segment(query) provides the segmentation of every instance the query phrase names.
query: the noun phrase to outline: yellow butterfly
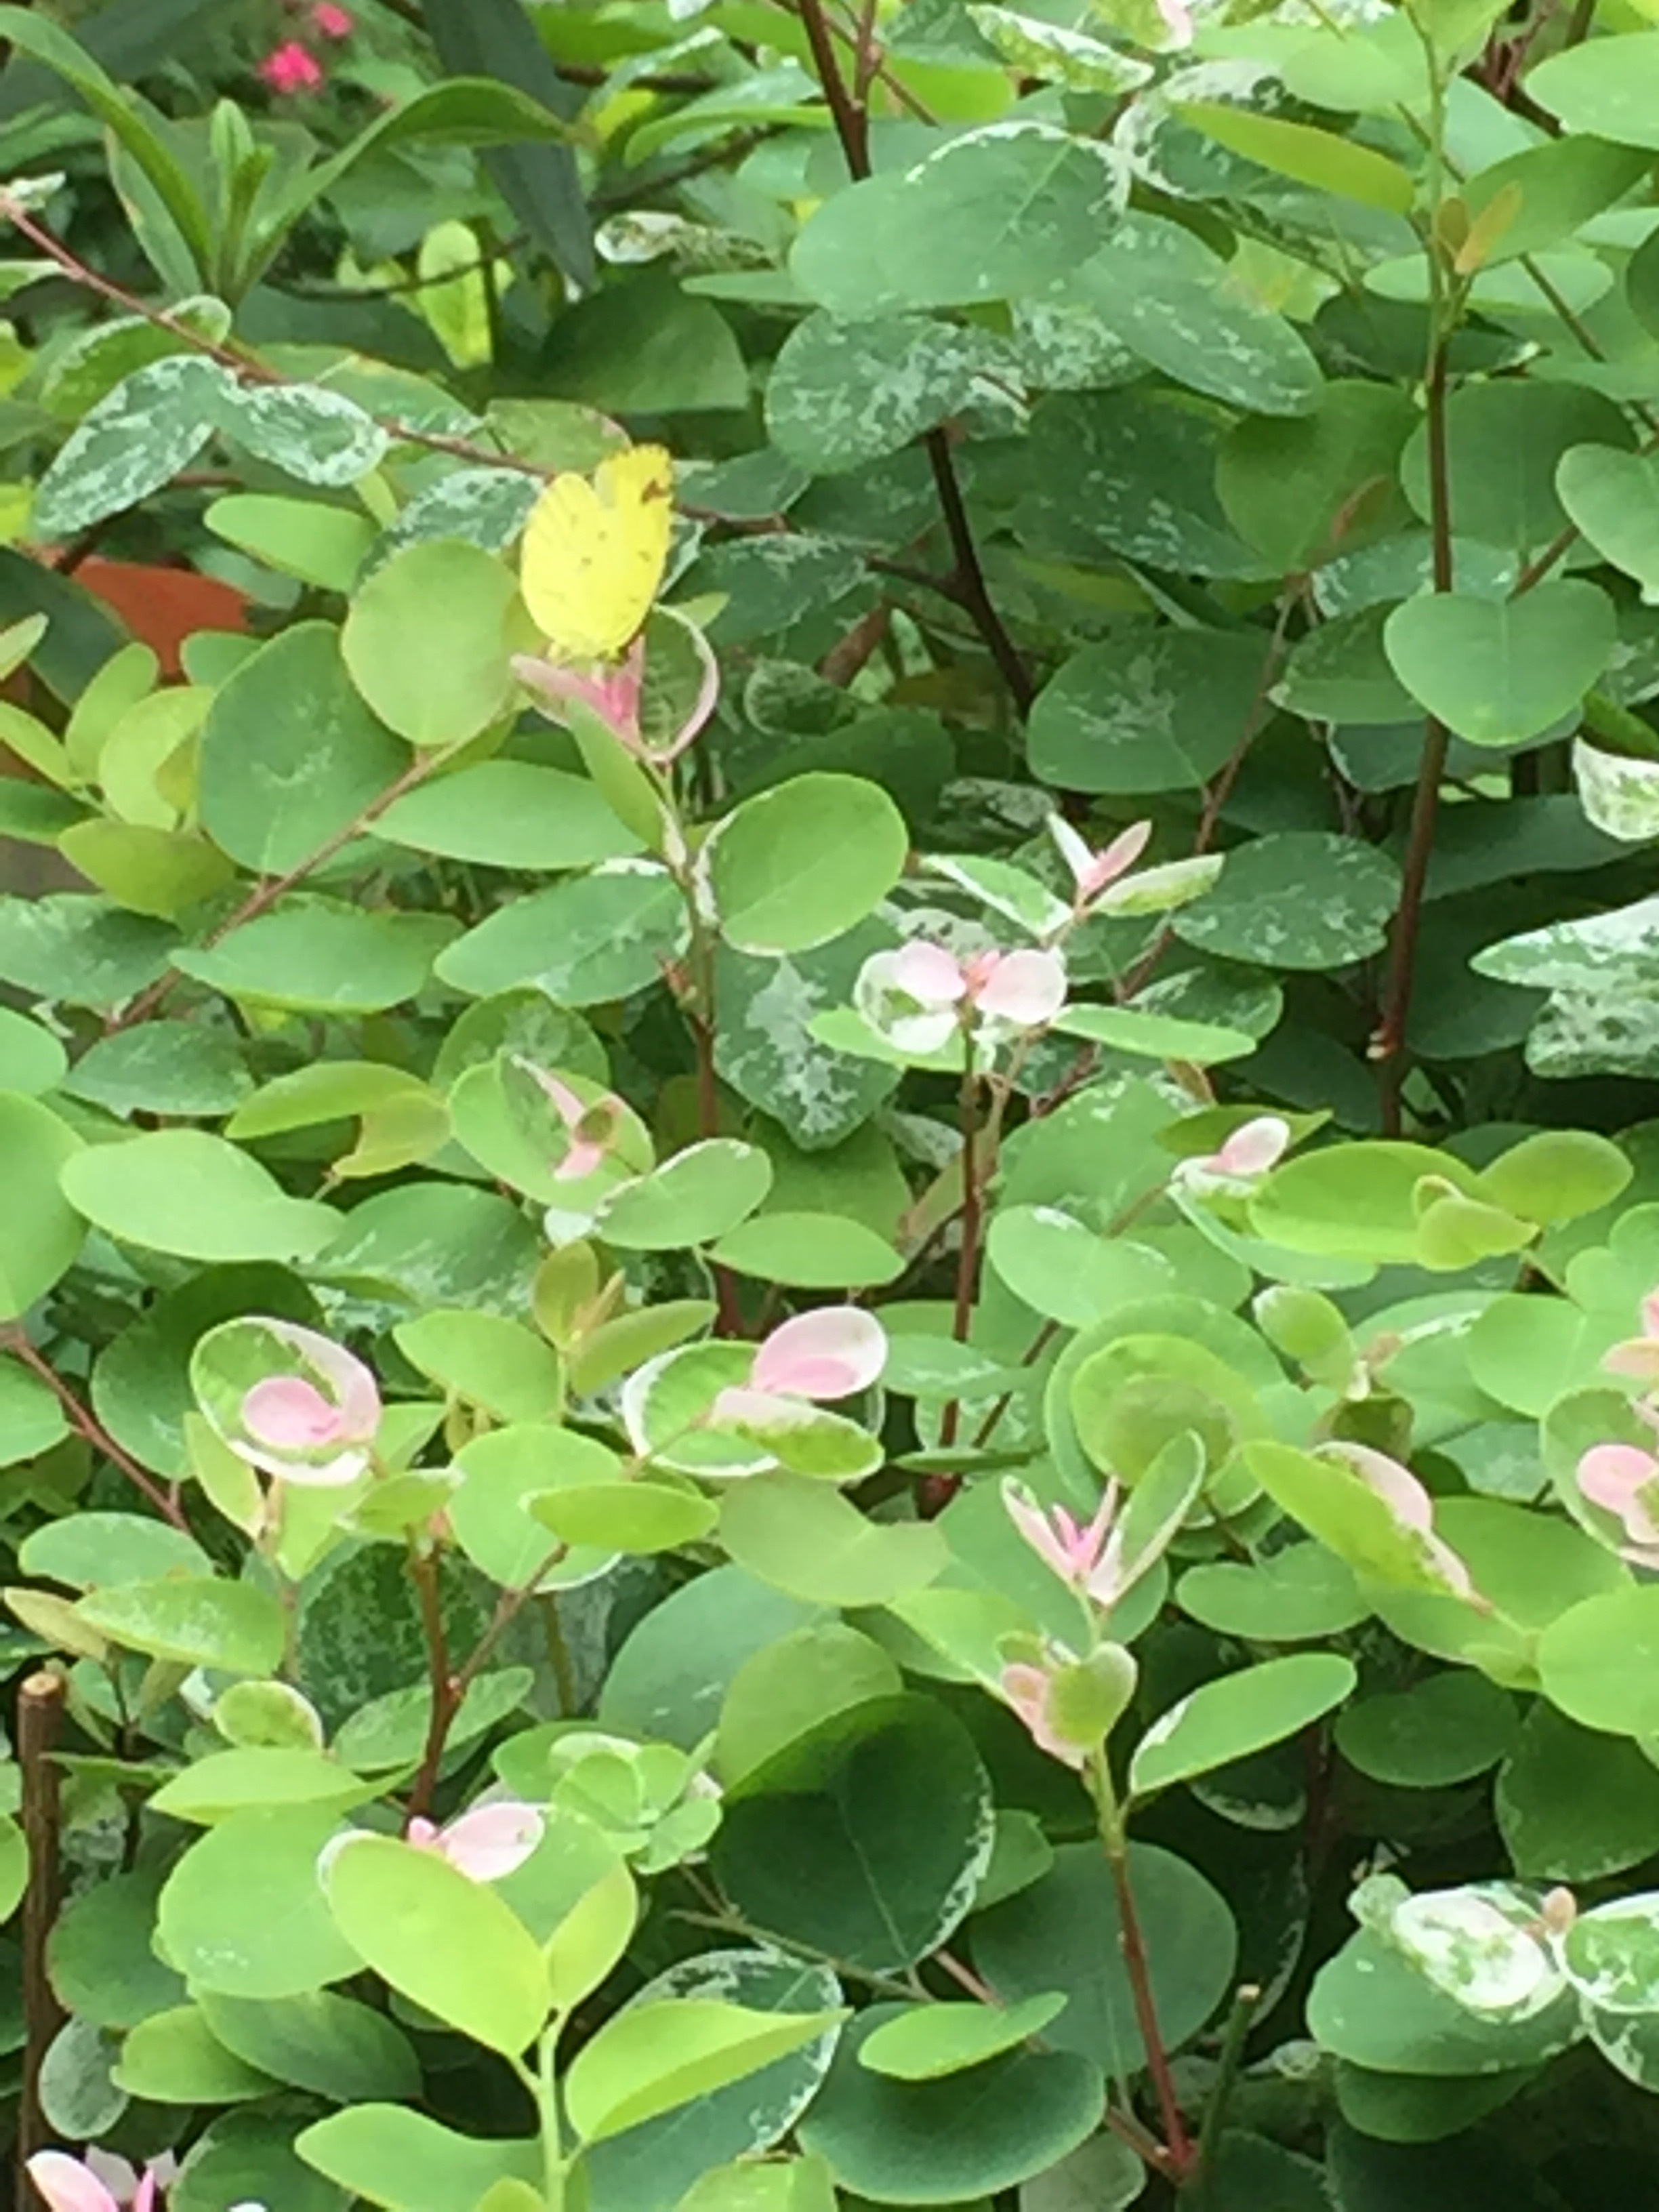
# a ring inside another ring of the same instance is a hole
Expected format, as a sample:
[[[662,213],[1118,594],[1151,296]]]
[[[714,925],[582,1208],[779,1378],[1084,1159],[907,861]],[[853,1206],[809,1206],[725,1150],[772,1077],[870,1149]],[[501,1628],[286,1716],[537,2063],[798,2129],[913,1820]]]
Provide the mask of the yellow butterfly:
[[[550,658],[574,660],[606,660],[622,654],[646,620],[662,580],[668,556],[672,516],[672,458],[661,446],[633,447],[600,461],[591,478],[571,471],[553,477],[532,510],[524,535],[520,568],[521,592],[532,618],[549,642]]]

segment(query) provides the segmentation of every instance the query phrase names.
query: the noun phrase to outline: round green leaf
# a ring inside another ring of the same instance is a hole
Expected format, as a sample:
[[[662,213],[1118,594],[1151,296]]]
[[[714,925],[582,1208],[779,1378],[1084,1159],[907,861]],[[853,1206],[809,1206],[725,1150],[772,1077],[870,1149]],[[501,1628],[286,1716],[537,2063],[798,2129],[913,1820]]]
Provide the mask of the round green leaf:
[[[426,984],[434,955],[453,934],[453,924],[441,916],[358,907],[314,894],[288,896],[278,908],[243,925],[212,947],[179,952],[174,963],[179,969],[233,999],[255,1005],[315,1014],[349,1015],[380,1012],[416,997]]]
[[[341,1229],[340,1217],[325,1205],[287,1197],[266,1169],[226,1139],[200,1131],[167,1130],[76,1152],[63,1168],[64,1194],[78,1212],[110,1237],[196,1261],[283,1260],[315,1255]],[[0,1144],[3,1144],[8,1102],[0,1099]]]
[[[47,1384],[11,1358],[0,1358],[0,1467],[9,1467],[49,1450],[69,1434],[69,1425],[61,1403]],[[90,1516],[76,1514],[66,1522],[49,1526],[77,1525]]]
[[[1498,1778],[1496,1804],[1499,1828],[1517,1875],[1528,1879],[1585,1885],[1640,1864],[1659,1850],[1659,1769],[1634,1742],[1580,1727],[1540,1699],[1529,1714]]]
[[[859,2062],[876,2073],[903,2081],[935,2080],[978,2066],[1038,2036],[1066,2004],[1064,1995],[1041,1995],[1006,2008],[954,2002],[920,2005],[889,2019],[859,2046]]]
[[[478,735],[506,713],[514,692],[509,619],[518,604],[516,582],[504,562],[478,547],[447,538],[409,545],[378,570],[356,595],[340,641],[349,677],[372,710],[386,726],[416,746],[454,746]]]
[[[325,1880],[329,1909],[343,1938],[391,1986],[450,2026],[503,2055],[518,2056],[534,2041],[550,2005],[545,1966],[539,1948],[520,1921],[493,1889],[468,1877],[439,1855],[381,1835],[354,1838],[331,1862]]]
[[[0,1007],[0,1089],[10,1093],[33,1096],[55,1089],[67,1070],[68,1056],[59,1039],[38,1022],[9,1007]]]
[[[975,1919],[974,1951],[979,1970],[1002,2002],[1010,2003],[1053,1990],[1066,1993],[1067,2007],[1045,2033],[1045,2042],[1057,2050],[1082,2053],[1115,2078],[1133,2078],[1146,2065],[1123,1957],[1119,1906],[1109,1868],[1097,1844],[1063,1845],[1043,1878]],[[1147,1949],[1153,1997],[1165,2046],[1173,2051],[1188,2040],[1211,2019],[1232,1984],[1238,1942],[1232,1915],[1225,1901],[1196,1869],[1169,1850],[1139,1844],[1129,1850],[1129,1877]]]
[[[515,900],[455,940],[439,955],[435,970],[443,981],[471,995],[487,997],[532,983],[562,1006],[585,1006],[629,996],[658,980],[663,962],[679,957],[688,932],[684,900],[672,878],[661,868],[627,863]]]
[[[817,476],[859,467],[898,452],[913,439],[960,411],[970,401],[981,374],[999,364],[999,350],[984,332],[921,316],[893,316],[848,323],[820,311],[797,325],[780,349],[766,387],[765,406],[768,433],[775,447]]]
[[[1557,489],[1562,504],[1575,527],[1607,560],[1637,580],[1647,598],[1659,595],[1659,463],[1652,454],[1634,454],[1601,446],[1577,446],[1563,455],[1557,471]]]
[[[824,1722],[751,1772],[729,1794],[710,1856],[721,1887],[752,1925],[872,1972],[899,1972],[944,1943],[968,1911],[991,1853],[994,1828],[988,1781],[963,1725],[931,1699],[903,1695],[867,1703]]]
[[[318,1876],[319,1856],[338,1827],[338,1816],[328,1807],[245,1810],[213,1828],[185,1850],[162,1889],[157,1929],[167,1958],[196,1990],[265,2001],[301,1995],[361,1972],[360,1954],[342,1937],[331,1916]],[[258,1911],[248,1910],[252,1896],[259,1899]]]
[[[196,1022],[156,1019],[99,1038],[74,1064],[63,1085],[67,1092],[124,1116],[140,1112],[159,1114],[170,1119],[223,1116],[232,1112],[254,1085],[234,1034]]]
[[[258,875],[283,875],[336,838],[393,784],[407,766],[407,753],[355,692],[342,659],[338,633],[331,624],[309,621],[288,629],[252,654],[215,696],[199,738],[199,805],[202,825],[220,849]]]
[[[787,1594],[810,1602],[853,1607],[883,1604],[935,1582],[949,1562],[949,1548],[940,1533],[927,1522],[876,1522],[828,1484],[786,1474],[758,1474],[732,1484],[722,1499],[720,1529],[722,1546],[735,1563]]]
[[[71,2014],[106,2029],[126,2029],[150,2014],[175,2007],[185,1996],[185,1984],[179,1973],[158,1957],[151,1943],[162,1878],[160,1869],[148,1868],[112,1875],[68,1901],[51,1930],[47,1953],[48,1972],[58,2000]]]
[[[1659,1736],[1659,1584],[1649,1584],[1592,1597],[1564,1611],[1545,1631],[1538,1645],[1537,1663],[1545,1693],[1568,1717],[1589,1729],[1641,1738]]]
[[[865,2042],[903,2013],[901,2007],[884,2002],[869,2008],[848,2027],[827,2082],[799,2130],[803,2146],[828,2161],[839,2185],[885,2203],[951,2206],[1016,2187],[1051,2167],[1092,2136],[1099,2119],[1103,2087],[1098,2069],[1073,2052],[1015,2052],[989,2061],[969,2075],[915,2082],[892,2081],[860,2063]]]
[[[1298,1542],[1284,1547],[1251,1566],[1230,1561],[1195,1566],[1182,1576],[1176,1591],[1178,1604],[1194,1620],[1219,1634],[1270,1643],[1313,1640],[1340,1633],[1365,1619],[1370,1610],[1350,1568],[1322,1544]]]
[[[1388,619],[1383,637],[1389,663],[1413,697],[1455,733],[1478,745],[1516,745],[1541,735],[1575,710],[1604,671],[1618,641],[1613,609],[1605,593],[1590,583],[1577,579],[1547,582],[1518,597],[1502,601],[1460,593],[1422,593],[1397,607]]]
[[[211,1577],[169,1575],[160,1578],[106,1586],[83,1597],[77,1609],[80,1618],[112,1642],[153,1656],[234,1674],[265,1677],[282,1664],[287,1641],[287,1620],[276,1598],[252,1584]]]
[[[640,842],[620,823],[593,784],[584,776],[524,761],[492,759],[428,782],[396,800],[372,825],[376,836],[415,850],[483,865],[526,871],[550,871],[584,867],[640,852]]]
[[[1265,673],[1267,641],[1258,632],[1192,628],[1126,626],[1107,640],[1085,646],[1065,662],[1034,702],[1028,734],[1030,767],[1043,781],[1065,788],[1127,796],[1201,787],[1222,766],[1243,738]]]
[[[212,2033],[198,2005],[191,2004],[154,2015],[137,2026],[127,2036],[112,2079],[131,2096],[158,2105],[232,2104],[262,2096],[276,2086],[271,2077],[234,2056]]]
[[[606,1243],[624,1250],[669,1251],[711,1243],[738,1226],[763,1203],[772,1184],[773,1169],[766,1154],[758,1146],[719,1137],[689,1146],[641,1179],[623,1186],[602,1206],[598,1231]]]
[[[719,828],[710,851],[710,881],[723,935],[728,943],[748,953],[780,955],[809,951],[849,930],[872,911],[899,879],[908,852],[908,833],[902,817],[885,792],[864,779],[830,773],[815,773],[791,779],[742,803]]]
[[[738,1273],[795,1288],[851,1291],[890,1283],[904,1271],[903,1257],[888,1241],[856,1219],[835,1213],[778,1211],[755,1215],[720,1239],[710,1253],[714,1261]]]
[[[611,1666],[601,1692],[598,1718],[607,1728],[694,1748],[715,1728],[727,1687],[748,1658],[821,1615],[817,1609],[728,1565],[696,1577],[649,1611],[628,1636]]]
[[[1373,1779],[1392,1787],[1439,1790],[1489,1771],[1514,1747],[1520,1729],[1514,1698],[1481,1675],[1468,1671],[1429,1674],[1407,1691],[1379,1693],[1362,1700],[1339,1717],[1334,1732],[1337,1746],[1349,1763]]]
[[[720,1779],[730,1787],[834,1714],[899,1692],[903,1686],[899,1670],[890,1655],[873,1639],[837,1621],[826,1621],[782,1637],[751,1655],[735,1674],[720,1708],[715,1763]]]
[[[85,1233],[78,1209],[60,1186],[60,1176],[82,1152],[82,1139],[49,1109],[24,1096],[0,1095],[0,1164],[9,1194],[6,1231],[0,1242],[0,1321],[17,1321],[65,1274],[77,1255]]]
[[[1528,94],[1574,131],[1627,145],[1659,149],[1659,29],[1589,40],[1570,51],[1555,55],[1528,73],[1526,82]]]
[[[1450,506],[1458,538],[1503,547],[1523,561],[1541,550],[1568,525],[1558,489],[1558,465],[1569,448],[1590,442],[1625,449],[1630,442],[1620,410],[1601,395],[1571,384],[1509,377],[1470,380],[1454,393],[1445,410]],[[1401,479],[1406,495],[1425,522],[1434,516],[1426,428],[1420,421],[1401,458]]]
[[[1231,851],[1216,888],[1175,917],[1172,926],[1177,936],[1206,953],[1278,969],[1322,970],[1341,967],[1382,951],[1385,926],[1399,898],[1399,872],[1393,860],[1358,840],[1322,831],[1288,831],[1267,834]]]
[[[1324,2051],[1356,2065],[1387,2074],[1492,2075],[1539,2063],[1575,2041],[1579,2032],[1577,2005],[1565,1990],[1542,2010],[1523,2020],[1502,2020],[1469,2009],[1435,1986],[1379,1935],[1362,1930],[1320,1970],[1309,1996],[1307,2015],[1310,2032]]]

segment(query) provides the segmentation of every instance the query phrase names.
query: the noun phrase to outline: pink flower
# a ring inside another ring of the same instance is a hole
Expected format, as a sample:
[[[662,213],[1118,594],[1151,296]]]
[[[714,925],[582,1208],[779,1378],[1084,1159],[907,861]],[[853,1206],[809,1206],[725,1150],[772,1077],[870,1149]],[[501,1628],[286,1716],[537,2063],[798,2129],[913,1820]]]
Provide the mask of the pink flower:
[[[517,1801],[505,1800],[478,1805],[441,1828],[419,1815],[407,1822],[406,1840],[416,1848],[437,1854],[475,1881],[489,1882],[504,1879],[522,1866],[538,1847],[544,1832],[544,1816],[536,1808]]]
[[[999,1681],[1004,1696],[1027,1729],[1038,1748],[1073,1769],[1080,1771],[1085,1757],[1085,1747],[1065,1741],[1055,1732],[1051,1715],[1053,1678],[1048,1668],[1034,1663],[1018,1662],[1005,1666]]]
[[[1411,1471],[1383,1452],[1346,1440],[1329,1443],[1323,1447],[1323,1455],[1337,1460],[1369,1487],[1388,1508],[1398,1526],[1420,1539],[1424,1556],[1449,1594],[1483,1606],[1466,1564],[1434,1531],[1432,1499],[1425,1487]]]
[[[1197,1190],[1247,1188],[1277,1164],[1291,1141],[1291,1125],[1280,1116],[1269,1115],[1255,1117],[1232,1131],[1214,1154],[1182,1160],[1176,1170],[1176,1180]]]
[[[349,38],[356,29],[356,20],[347,9],[333,3],[333,0],[318,0],[309,11],[313,26],[320,35],[331,40],[341,41]]]
[[[94,2149],[82,2161],[58,2150],[38,2153],[27,2160],[28,2177],[50,2212],[151,2212],[159,2202],[159,2191],[170,2185],[177,2172],[176,2162],[169,2153],[148,2165],[141,2179],[124,2159]],[[260,2207],[242,2206],[236,2212],[260,2212]]]
[[[1659,1382],[1659,1291],[1643,1299],[1641,1309],[1642,1334],[1637,1338],[1624,1340],[1609,1349],[1601,1364],[1607,1371],[1650,1382]]]
[[[584,1100],[562,1078],[521,1058],[516,1063],[528,1073],[553,1105],[569,1139],[568,1150],[552,1170],[554,1181],[577,1181],[594,1172],[606,1159],[617,1133],[621,1102],[609,1093],[591,1103]]]
[[[1157,0],[1159,15],[1173,35],[1170,44],[1183,49],[1191,46],[1194,36],[1194,24],[1190,9],[1183,0]]]
[[[811,1404],[843,1399],[871,1387],[884,1370],[888,1353],[886,1333],[874,1316],[854,1306],[817,1309],[780,1325],[759,1346],[747,1383],[721,1390],[710,1410],[709,1420],[763,1425],[801,1419]]]
[[[1630,1544],[1621,1547],[1621,1555],[1633,1564],[1659,1568],[1659,1459],[1634,1445],[1609,1443],[1591,1448],[1581,1457],[1577,1468],[1577,1487],[1587,1500],[1620,1522]]]
[[[512,665],[520,680],[555,709],[571,703],[581,704],[599,718],[629,752],[657,767],[670,766],[694,741],[713,714],[720,691],[719,666],[701,630],[670,609],[657,609],[656,619],[678,623],[688,635],[701,670],[700,687],[686,717],[666,743],[654,747],[645,741],[641,721],[646,664],[646,642],[643,635],[635,639],[622,661],[586,665],[556,662],[534,655],[514,655]]]
[[[295,96],[319,90],[325,80],[325,71],[313,55],[299,40],[289,40],[270,52],[258,65],[257,74],[271,90],[282,96]]]
[[[1045,1026],[1064,1006],[1067,975],[1060,954],[1048,950],[987,951],[962,962],[941,945],[915,939],[892,951],[876,953],[865,962],[854,988],[854,1000],[866,1021],[899,1050],[923,1054],[938,1050],[971,1020],[1005,1034]]]
[[[233,1450],[258,1470],[304,1486],[343,1486],[355,1481],[367,1468],[383,1410],[374,1376],[356,1356],[315,1331],[267,1318],[259,1323],[264,1333],[295,1355],[311,1372],[275,1376],[257,1381],[241,1396],[239,1411],[240,1433],[222,1432]]]
[[[1092,849],[1065,818],[1057,814],[1049,817],[1049,830],[1072,874],[1075,888],[1075,906],[1080,912],[1134,866],[1150,841],[1153,826],[1149,820],[1135,823],[1099,850]]]
[[[1001,1486],[1005,1506],[1020,1534],[1060,1579],[1079,1590],[1088,1590],[1103,1563],[1111,1563],[1111,1532],[1119,1502],[1118,1485],[1109,1484],[1091,1521],[1081,1525],[1065,1506],[1058,1505],[1045,1510],[1024,1485],[1009,1479]]]

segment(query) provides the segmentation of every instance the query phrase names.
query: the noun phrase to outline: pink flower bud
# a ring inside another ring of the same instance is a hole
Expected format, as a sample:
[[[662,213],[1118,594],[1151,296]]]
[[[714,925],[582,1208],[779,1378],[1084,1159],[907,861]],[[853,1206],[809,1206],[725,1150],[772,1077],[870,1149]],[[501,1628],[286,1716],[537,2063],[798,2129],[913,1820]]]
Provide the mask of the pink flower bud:
[[[318,91],[325,81],[325,71],[313,55],[299,40],[289,40],[271,51],[258,65],[257,74],[271,90],[282,96],[295,96]]]

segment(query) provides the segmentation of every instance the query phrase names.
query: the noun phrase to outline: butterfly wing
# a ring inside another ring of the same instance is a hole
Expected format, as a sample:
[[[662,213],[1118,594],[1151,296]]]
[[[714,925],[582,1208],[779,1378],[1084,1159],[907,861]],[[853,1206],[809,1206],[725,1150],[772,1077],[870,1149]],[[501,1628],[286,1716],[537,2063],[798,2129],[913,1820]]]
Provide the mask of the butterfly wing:
[[[591,479],[570,472],[553,477],[538,500],[526,524],[521,562],[521,589],[529,611],[556,656],[574,659],[611,659],[620,654],[643,624],[661,582],[667,560],[672,518],[672,462],[665,448],[650,446],[631,448],[601,462]]]

